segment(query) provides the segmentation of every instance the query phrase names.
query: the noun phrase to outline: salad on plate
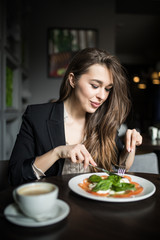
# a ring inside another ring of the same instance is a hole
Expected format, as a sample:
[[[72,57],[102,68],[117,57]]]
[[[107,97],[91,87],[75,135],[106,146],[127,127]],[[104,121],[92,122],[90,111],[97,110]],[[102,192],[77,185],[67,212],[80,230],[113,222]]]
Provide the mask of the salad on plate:
[[[91,194],[98,196],[104,197],[125,198],[132,197],[139,194],[143,191],[143,187],[139,184],[137,182],[133,182],[130,176],[125,175],[124,177],[120,177],[119,175],[109,175],[111,176],[105,175],[98,175],[94,174],[84,179],[83,180],[81,183],[78,183],[78,186],[82,188],[85,191]]]

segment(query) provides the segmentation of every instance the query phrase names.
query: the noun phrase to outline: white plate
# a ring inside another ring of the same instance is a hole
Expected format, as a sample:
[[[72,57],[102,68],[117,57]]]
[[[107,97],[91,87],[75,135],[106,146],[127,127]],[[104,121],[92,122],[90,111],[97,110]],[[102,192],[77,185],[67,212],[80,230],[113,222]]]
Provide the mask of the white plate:
[[[138,183],[143,187],[143,191],[140,194],[136,195],[126,198],[122,198],[106,197],[96,196],[89,193],[84,190],[80,187],[79,188],[78,184],[83,182],[83,179],[90,177],[94,173],[90,173],[88,174],[84,174],[71,178],[68,184],[70,189],[74,192],[82,196],[90,199],[108,202],[129,202],[141,200],[145,199],[153,195],[156,189],[155,185],[151,182],[143,178],[131,175],[125,174],[126,175],[131,177],[133,182],[137,182]],[[96,173],[96,175],[105,175],[104,171],[103,173]]]
[[[61,200],[57,199],[56,205],[57,205],[58,210],[56,216],[53,217],[53,218],[43,221],[37,222],[34,220],[28,217],[27,217],[21,213],[19,209],[15,203],[13,203],[6,207],[4,211],[4,215],[5,215],[7,220],[13,223],[21,226],[30,227],[38,227],[45,226],[57,223],[58,222],[65,218],[69,213],[70,209],[67,203]],[[9,214],[13,215],[13,217],[7,216]]]

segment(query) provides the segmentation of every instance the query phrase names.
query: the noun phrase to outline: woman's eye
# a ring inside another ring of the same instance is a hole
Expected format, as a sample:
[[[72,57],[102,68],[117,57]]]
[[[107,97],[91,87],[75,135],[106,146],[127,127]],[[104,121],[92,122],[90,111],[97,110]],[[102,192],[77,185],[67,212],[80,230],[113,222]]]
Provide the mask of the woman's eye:
[[[97,85],[91,84],[91,86],[95,89],[99,88],[98,87]]]
[[[109,92],[113,89],[112,88],[106,89],[108,88],[104,89],[107,91],[105,92]]]

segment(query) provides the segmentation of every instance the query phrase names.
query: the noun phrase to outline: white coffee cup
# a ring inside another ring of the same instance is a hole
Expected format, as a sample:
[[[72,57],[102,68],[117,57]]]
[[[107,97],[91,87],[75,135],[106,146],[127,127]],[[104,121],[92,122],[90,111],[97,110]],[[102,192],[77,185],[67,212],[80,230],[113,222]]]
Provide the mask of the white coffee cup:
[[[160,139],[160,129],[158,130],[157,139]]]
[[[152,141],[153,140],[157,139],[158,132],[158,128],[152,126],[150,127],[149,128],[149,133],[151,137]]]
[[[17,188],[13,190],[13,197],[20,209],[26,216],[39,220],[47,218],[51,213],[52,215],[56,214],[56,202],[58,195],[59,190],[57,186],[51,183],[45,182],[36,182],[34,183],[29,183],[18,186]]]

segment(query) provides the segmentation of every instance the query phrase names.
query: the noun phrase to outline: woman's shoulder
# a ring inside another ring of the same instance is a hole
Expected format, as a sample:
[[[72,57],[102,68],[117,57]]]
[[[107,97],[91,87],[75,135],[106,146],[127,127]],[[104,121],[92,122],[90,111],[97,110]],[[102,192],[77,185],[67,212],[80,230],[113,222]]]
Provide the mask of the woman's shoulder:
[[[55,107],[56,107],[61,104],[63,103],[53,102],[49,102],[47,103],[31,104],[27,106],[27,107],[24,113],[25,114],[30,115],[31,113],[33,117],[33,115],[40,116],[38,115],[42,116],[40,117],[45,116],[51,113]]]
[[[25,112],[29,113],[30,112],[41,111],[48,110],[52,108],[54,103],[41,103],[37,104],[31,104],[27,106]]]

